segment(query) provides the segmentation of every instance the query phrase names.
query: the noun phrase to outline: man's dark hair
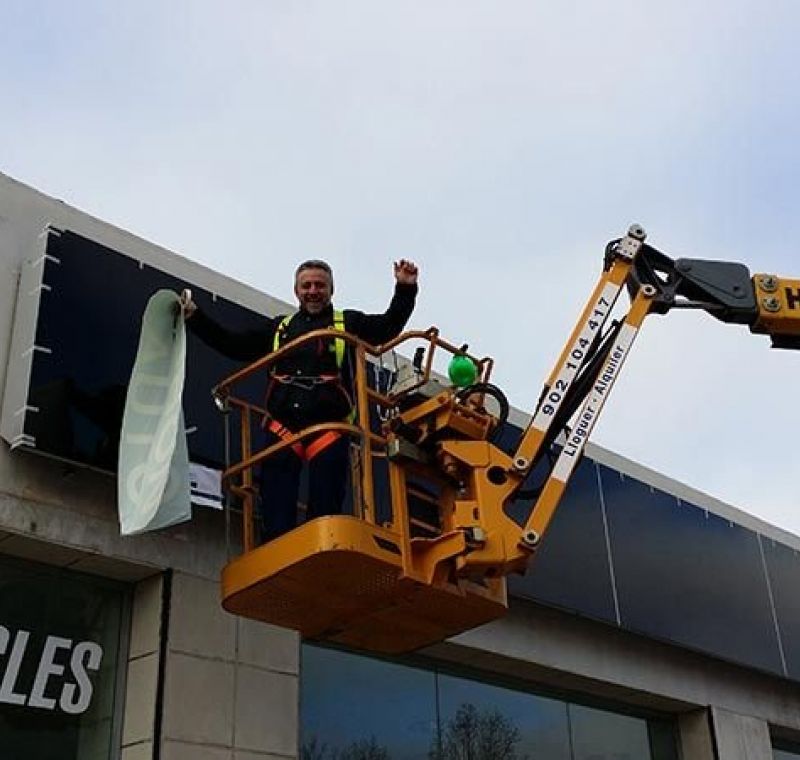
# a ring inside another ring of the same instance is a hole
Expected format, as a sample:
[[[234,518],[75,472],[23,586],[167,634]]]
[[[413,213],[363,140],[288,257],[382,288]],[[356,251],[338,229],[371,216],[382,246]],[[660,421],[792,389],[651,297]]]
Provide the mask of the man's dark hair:
[[[296,269],[294,280],[296,285],[299,274],[303,271],[311,269],[319,269],[326,272],[329,277],[331,288],[331,292],[333,292],[333,286],[334,282],[332,269],[328,263],[322,260],[314,259],[303,261]]]
[[[314,269],[320,269],[327,272],[332,278],[333,274],[332,270],[329,264],[323,260],[311,259],[312,260],[307,260],[298,265],[295,272],[295,279],[303,270]]]

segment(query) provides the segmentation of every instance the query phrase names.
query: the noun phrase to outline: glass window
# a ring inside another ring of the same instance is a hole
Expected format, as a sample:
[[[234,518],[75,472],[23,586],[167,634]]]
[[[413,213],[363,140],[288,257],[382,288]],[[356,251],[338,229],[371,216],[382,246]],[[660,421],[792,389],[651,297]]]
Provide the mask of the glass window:
[[[436,731],[435,686],[433,673],[388,662],[305,645],[302,651],[302,710],[301,760],[414,760],[428,757]]]
[[[439,751],[431,756],[434,760],[461,760],[465,758],[511,760],[542,757],[551,760],[570,760],[566,703],[463,678],[441,675],[439,679],[440,742]]]
[[[304,645],[301,673],[301,760],[531,760],[536,757],[551,760],[676,760],[678,755],[672,722],[662,719],[648,719],[578,705],[500,685],[338,651]]]
[[[0,562],[0,741],[3,757],[45,760],[104,760],[115,755],[115,707],[120,637],[126,629],[122,622],[127,613],[127,587],[97,578],[2,558]]]

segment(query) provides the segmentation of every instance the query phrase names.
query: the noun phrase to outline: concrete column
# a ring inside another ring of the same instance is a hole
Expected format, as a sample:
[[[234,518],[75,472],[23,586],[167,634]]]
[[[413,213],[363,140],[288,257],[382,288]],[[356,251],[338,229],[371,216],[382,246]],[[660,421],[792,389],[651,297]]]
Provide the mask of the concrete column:
[[[122,760],[153,760],[154,747],[161,634],[162,606],[162,576],[158,575],[137,583],[134,593],[123,722]]]
[[[298,756],[299,686],[299,638],[297,633],[236,617],[224,611],[220,605],[218,581],[176,572],[172,578],[160,760],[289,760]]]
[[[714,734],[717,748],[718,760],[773,760],[773,755],[768,724],[763,720],[756,718],[737,714],[720,708],[711,707],[711,716]]]
[[[678,720],[679,737],[682,757],[688,760],[717,760],[714,751],[714,742],[712,734],[711,718],[708,709],[699,709],[679,715]]]

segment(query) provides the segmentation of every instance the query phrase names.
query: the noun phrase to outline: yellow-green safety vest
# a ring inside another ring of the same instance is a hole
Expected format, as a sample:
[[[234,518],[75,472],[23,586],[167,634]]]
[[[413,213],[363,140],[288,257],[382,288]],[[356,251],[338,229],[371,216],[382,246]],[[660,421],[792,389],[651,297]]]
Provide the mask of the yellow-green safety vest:
[[[295,315],[292,314],[284,316],[275,331],[273,342],[273,352],[280,348],[280,336],[287,327],[290,321]],[[334,340],[335,357],[337,369],[341,370],[344,361],[345,351],[345,343],[344,339],[336,337]],[[343,311],[339,310],[334,310],[333,328],[340,332],[345,332],[344,317]],[[356,410],[354,407],[346,418],[347,422],[352,423],[356,417]]]
[[[284,316],[275,331],[273,341],[273,352],[277,351],[280,347],[280,339],[281,335],[295,315],[292,314]],[[345,341],[341,338],[334,338],[334,345],[336,365],[337,369],[341,369],[343,365],[345,353]],[[333,328],[340,332],[345,332],[344,317],[343,311],[339,310],[334,310]]]

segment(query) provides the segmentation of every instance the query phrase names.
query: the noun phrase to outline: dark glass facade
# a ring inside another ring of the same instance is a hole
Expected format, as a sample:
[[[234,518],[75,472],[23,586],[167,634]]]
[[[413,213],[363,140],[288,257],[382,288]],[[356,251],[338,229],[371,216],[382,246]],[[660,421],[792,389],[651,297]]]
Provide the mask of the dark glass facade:
[[[301,760],[535,760],[678,760],[672,722],[659,718],[635,716],[584,705],[453,674],[311,646],[303,646],[301,674]]]
[[[570,610],[575,610],[599,620],[614,623],[618,622],[600,487],[594,462],[583,460],[575,471],[549,528],[547,535],[524,577],[514,576],[509,577],[509,590],[512,594]]]
[[[764,670],[781,673],[781,663],[765,573],[757,534],[641,483],[621,477],[617,472],[601,466],[600,472],[608,518],[609,530],[622,625],[634,631],[684,644],[735,661],[747,663]]]

